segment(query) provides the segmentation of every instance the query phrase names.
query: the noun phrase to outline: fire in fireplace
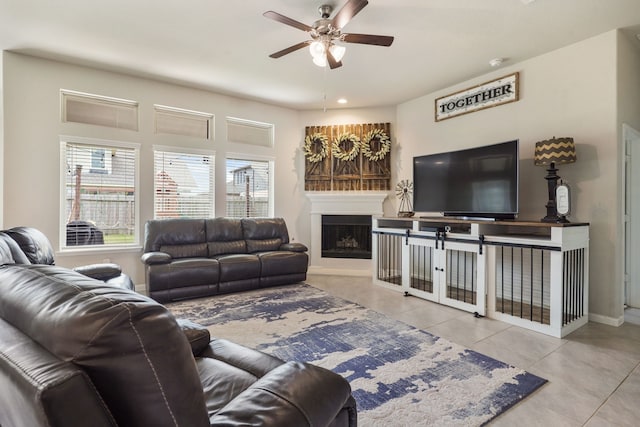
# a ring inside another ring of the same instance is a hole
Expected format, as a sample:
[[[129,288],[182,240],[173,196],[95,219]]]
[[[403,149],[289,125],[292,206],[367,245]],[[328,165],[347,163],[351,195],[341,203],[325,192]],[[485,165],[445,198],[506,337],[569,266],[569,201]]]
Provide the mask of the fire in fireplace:
[[[321,256],[325,258],[342,258],[371,259],[371,237],[372,229],[371,227],[372,219],[371,215],[322,215],[322,229],[321,233],[322,239],[322,251]]]

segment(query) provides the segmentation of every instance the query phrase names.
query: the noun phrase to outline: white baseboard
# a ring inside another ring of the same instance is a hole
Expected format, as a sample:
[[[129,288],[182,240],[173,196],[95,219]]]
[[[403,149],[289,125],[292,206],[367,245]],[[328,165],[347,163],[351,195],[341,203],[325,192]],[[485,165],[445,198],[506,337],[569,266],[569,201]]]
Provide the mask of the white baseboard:
[[[590,313],[589,316],[589,320],[594,322],[617,327],[621,326],[624,322],[624,316],[619,317],[617,318]]]
[[[308,269],[308,274],[327,275],[357,276],[362,277],[371,277],[373,273],[369,270],[353,269],[332,268],[315,266],[310,266]]]

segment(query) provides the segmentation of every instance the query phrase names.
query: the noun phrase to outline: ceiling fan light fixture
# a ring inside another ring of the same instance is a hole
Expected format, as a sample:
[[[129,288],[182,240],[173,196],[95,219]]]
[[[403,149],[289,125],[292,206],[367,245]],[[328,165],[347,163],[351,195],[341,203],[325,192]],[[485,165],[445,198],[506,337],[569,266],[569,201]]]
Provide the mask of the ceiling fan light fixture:
[[[330,18],[334,8],[333,4],[324,4],[318,8],[321,18],[315,21],[311,26],[273,11],[267,11],[263,13],[265,17],[306,32],[311,39],[296,44],[269,55],[272,58],[279,58],[308,46],[315,64],[322,67],[328,66],[332,69],[338,68],[342,66],[341,60],[346,52],[346,47],[335,42],[364,44],[389,47],[392,43],[395,37],[371,34],[342,33],[343,27],[369,3],[365,0],[346,0],[346,2],[333,18]]]
[[[309,44],[309,50],[311,54],[314,59],[320,57],[325,57],[326,53],[325,52],[325,47],[324,43],[321,42],[316,40]]]
[[[336,61],[339,62],[342,60],[346,51],[346,47],[342,46],[343,45],[332,44],[329,50]]]
[[[313,59],[313,63],[318,66],[321,67],[326,67],[327,63],[327,61],[326,56],[315,56]]]

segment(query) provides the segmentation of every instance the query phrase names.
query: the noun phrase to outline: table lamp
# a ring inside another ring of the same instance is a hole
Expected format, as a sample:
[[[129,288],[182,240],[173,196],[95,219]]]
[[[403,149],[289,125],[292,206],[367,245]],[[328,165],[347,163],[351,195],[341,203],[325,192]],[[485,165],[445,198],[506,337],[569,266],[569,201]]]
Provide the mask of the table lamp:
[[[556,207],[555,193],[558,181],[560,177],[557,174],[556,164],[572,163],[576,161],[576,152],[573,138],[569,137],[564,137],[558,138],[554,137],[548,140],[540,141],[535,144],[534,163],[537,166],[541,166],[548,165],[546,178],[548,189],[548,195],[549,199],[546,205],[547,212],[545,217],[540,220],[543,222],[564,223],[569,222],[564,215],[559,216]]]

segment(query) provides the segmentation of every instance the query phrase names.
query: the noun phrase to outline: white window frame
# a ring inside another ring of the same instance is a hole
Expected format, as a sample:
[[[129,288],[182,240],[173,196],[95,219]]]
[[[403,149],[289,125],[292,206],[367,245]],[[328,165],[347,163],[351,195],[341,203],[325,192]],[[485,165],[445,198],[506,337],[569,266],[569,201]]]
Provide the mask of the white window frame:
[[[268,163],[269,183],[269,187],[268,191],[269,195],[268,214],[267,216],[273,218],[275,215],[275,158],[271,156],[265,156],[243,153],[229,152],[225,154],[224,163],[225,166],[224,173],[225,178],[227,174],[227,163],[229,159],[252,161],[262,161]],[[227,204],[226,197],[227,194],[226,179],[224,184],[225,188],[225,215],[229,215],[226,211]]]
[[[211,193],[211,204],[209,217],[215,217],[215,186],[216,182],[215,177],[215,160],[216,154],[215,150],[211,150],[192,148],[158,145],[153,145],[153,190],[154,194],[153,201],[153,217],[156,218],[156,202],[157,192],[155,174],[156,176],[155,163],[155,156],[156,152],[169,152],[179,154],[196,155],[211,156]]]
[[[140,240],[140,152],[141,144],[122,141],[108,140],[74,136],[62,135],[59,137],[60,147],[60,181],[59,198],[60,202],[59,215],[59,251],[64,253],[83,252],[101,252],[107,250],[132,248],[133,249],[139,249],[141,245]],[[135,191],[134,206],[134,241],[131,243],[123,243],[115,244],[66,246],[66,219],[67,215],[66,208],[66,176],[68,172],[68,167],[66,159],[67,144],[95,146],[103,146],[108,149],[116,147],[133,150],[135,154],[134,159],[134,187]]]

